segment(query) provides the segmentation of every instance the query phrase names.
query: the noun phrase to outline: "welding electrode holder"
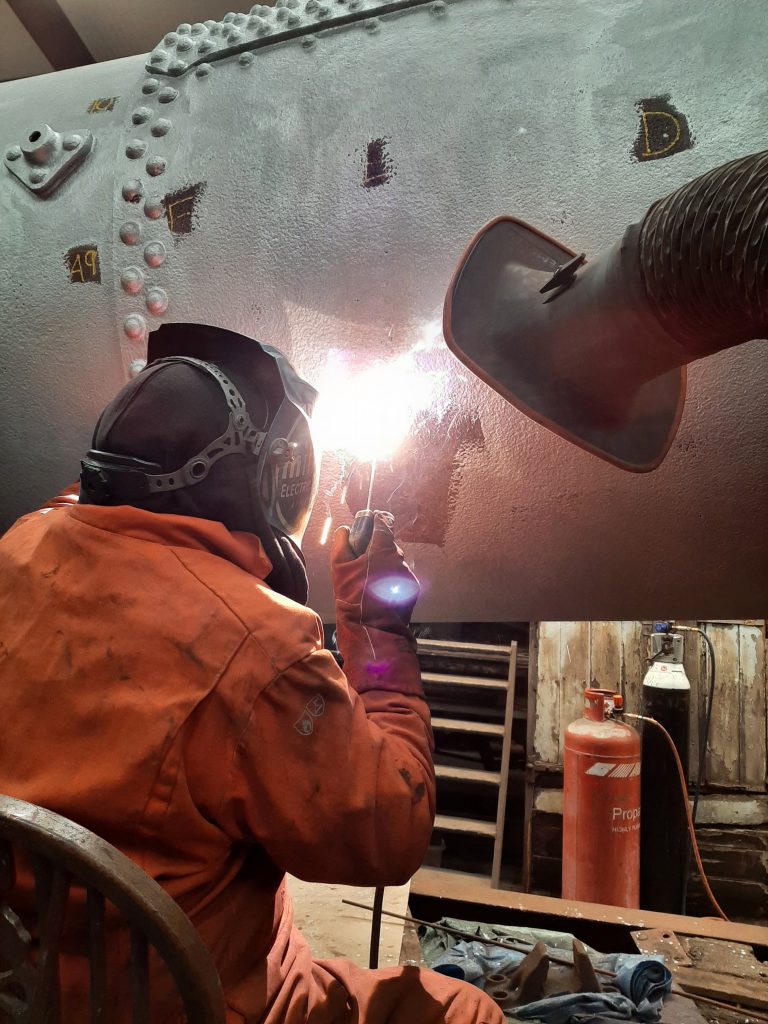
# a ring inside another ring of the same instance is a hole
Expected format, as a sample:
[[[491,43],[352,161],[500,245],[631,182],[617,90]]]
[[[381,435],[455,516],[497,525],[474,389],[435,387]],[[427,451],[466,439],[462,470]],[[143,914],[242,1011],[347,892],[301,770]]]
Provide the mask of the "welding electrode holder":
[[[357,511],[350,530],[349,541],[351,547],[356,556],[362,555],[368,548],[372,540],[375,523],[375,518],[377,514],[385,518],[390,527],[394,525],[394,518],[389,512],[376,512],[369,508]]]

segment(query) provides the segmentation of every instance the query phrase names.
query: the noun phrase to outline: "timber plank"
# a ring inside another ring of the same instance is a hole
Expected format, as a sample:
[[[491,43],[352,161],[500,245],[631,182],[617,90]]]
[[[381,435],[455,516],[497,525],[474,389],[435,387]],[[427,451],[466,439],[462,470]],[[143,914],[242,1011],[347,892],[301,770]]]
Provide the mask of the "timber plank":
[[[431,723],[433,730],[503,737],[504,733],[504,726],[499,724],[442,718],[432,718]]]
[[[560,763],[560,700],[561,678],[560,643],[560,622],[539,622],[538,631],[537,682],[535,716],[533,724],[533,760],[551,764]]]
[[[632,713],[642,714],[642,684],[647,669],[648,641],[643,634],[643,624],[639,621],[626,620],[621,622],[621,678],[626,710]]]
[[[764,791],[766,775],[766,683],[765,644],[764,627],[743,625],[739,627],[739,654],[740,736],[742,741],[739,762],[740,777],[743,784],[753,790]]]
[[[583,691],[591,684],[592,678],[590,652],[591,623],[587,621],[561,622],[560,643],[560,655],[562,686],[560,696],[560,728],[558,738],[558,755],[555,764],[562,764],[563,758],[561,745],[564,731],[569,724],[582,716],[584,705]]]
[[[621,908],[502,890],[492,890],[488,878],[432,868],[421,868],[412,879],[411,891],[414,895],[509,909],[525,913],[551,915],[563,918],[563,930],[569,930],[568,919],[620,925],[632,930],[655,928],[672,931],[680,935],[719,938],[748,944],[754,947],[768,947],[768,928],[710,918],[697,918],[629,908]],[[482,918],[482,911],[478,911],[478,919]]]

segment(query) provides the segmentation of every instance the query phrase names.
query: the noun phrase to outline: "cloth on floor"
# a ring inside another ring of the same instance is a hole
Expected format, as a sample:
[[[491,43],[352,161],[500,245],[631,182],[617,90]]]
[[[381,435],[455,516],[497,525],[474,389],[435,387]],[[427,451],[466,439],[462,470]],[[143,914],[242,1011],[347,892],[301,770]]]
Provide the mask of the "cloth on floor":
[[[636,1005],[638,1015],[644,1020],[656,1020],[663,996],[671,990],[672,975],[663,963],[655,959],[645,959],[634,965],[626,964],[617,971],[615,982],[618,989]],[[651,1012],[654,1016],[645,1016]]]
[[[636,1007],[626,996],[614,993],[575,993],[552,996],[530,1003],[514,1011],[516,1019],[540,1021],[544,1024],[567,1024],[572,1021],[582,1024],[604,1020],[636,1020]]]
[[[585,947],[595,967],[616,973],[615,984],[605,983],[603,993],[564,993],[548,997],[515,1009],[515,1018],[523,1020],[540,1020],[547,1024],[565,1024],[570,1021],[587,1024],[601,1020],[634,1020],[649,1024],[660,1019],[662,996],[670,991],[672,978],[661,957],[638,954],[602,954],[589,947]],[[550,954],[561,959],[572,959],[573,935],[445,919],[446,926],[477,936],[475,940],[456,940],[451,935],[431,929],[421,929],[422,955],[433,970],[484,988],[487,975],[512,971],[524,958],[525,952],[487,944],[483,939],[529,945],[544,941]]]

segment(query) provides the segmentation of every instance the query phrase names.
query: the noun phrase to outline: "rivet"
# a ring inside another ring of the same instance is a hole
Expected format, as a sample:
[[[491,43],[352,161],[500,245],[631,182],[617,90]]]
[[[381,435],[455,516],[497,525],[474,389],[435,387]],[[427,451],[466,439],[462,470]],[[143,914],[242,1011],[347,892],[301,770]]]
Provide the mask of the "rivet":
[[[277,20],[282,21],[287,19],[289,14],[288,8],[281,7],[276,10],[276,16]]]
[[[147,366],[146,360],[136,359],[129,364],[128,371],[129,374],[132,378],[138,376]]]
[[[169,32],[164,38],[164,44],[169,47],[175,46],[178,41],[178,37],[177,33],[173,32]]]
[[[203,39],[200,43],[198,47],[198,51],[201,55],[209,52],[214,48],[214,44],[212,40],[208,39]]]
[[[360,0],[349,0],[349,10],[357,10],[360,6]]]
[[[153,220],[157,220],[163,217],[165,212],[163,205],[157,199],[146,199],[144,206],[144,213],[147,218]]]
[[[191,32],[191,25],[188,23],[183,23],[178,26],[176,30],[178,34],[187,34]]]
[[[166,254],[166,250],[164,244],[159,241],[152,241],[147,244],[144,249],[144,259],[148,266],[155,268],[161,266],[165,260]]]
[[[6,159],[10,161],[16,160],[21,156],[22,152],[20,146],[14,145],[9,148],[6,152]]]
[[[159,118],[151,127],[151,134],[156,137],[161,137],[167,134],[172,126],[172,122],[165,118]]]
[[[307,13],[311,13],[317,10],[319,5],[317,0],[308,0],[305,6],[305,10]]]
[[[153,177],[161,175],[166,170],[166,160],[163,158],[155,155],[148,158],[146,165],[146,170],[149,175]]]
[[[248,21],[248,28],[252,30],[257,30],[263,22],[261,17],[257,15],[252,15]]]
[[[166,292],[162,288],[156,287],[148,290],[146,294],[146,305],[149,312],[156,316],[159,316],[165,313],[168,307],[168,297]]]
[[[229,12],[224,15],[223,22],[227,24],[233,22],[236,16],[235,12]]]
[[[150,62],[153,64],[159,64],[164,62],[168,58],[168,54],[164,51],[160,50],[156,50],[150,54]]]
[[[82,136],[76,133],[72,133],[64,137],[62,144],[64,149],[70,151],[77,149],[82,144]]]
[[[318,6],[318,12],[317,10],[318,17],[325,18],[330,14],[330,10],[328,6],[322,4]]]
[[[196,77],[201,78],[208,77],[213,69],[211,64],[207,63],[203,63],[197,67],[196,72]]]
[[[149,78],[143,83],[142,88],[142,92],[147,95],[152,94],[156,92],[159,86],[159,81],[155,78]]]
[[[301,22],[301,18],[299,14],[293,11],[291,11],[288,16],[287,21],[288,26],[294,26]]]
[[[306,49],[311,49],[316,45],[317,37],[314,35],[307,35],[302,38],[301,46]]]
[[[146,328],[146,322],[143,316],[138,314],[131,314],[126,316],[123,322],[123,329],[126,336],[133,340],[139,340],[144,336]]]
[[[130,159],[137,159],[143,156],[147,148],[146,143],[138,139],[133,139],[126,146],[125,152],[127,157]]]
[[[234,24],[238,26],[238,27],[242,27],[246,23],[247,19],[247,15],[243,13],[238,13],[234,20]]]
[[[188,65],[186,61],[177,58],[172,61],[168,67],[172,70],[179,71],[183,71],[187,69]]]
[[[124,269],[121,275],[120,281],[122,289],[129,294],[136,294],[140,292],[143,286],[144,280],[144,273],[137,267],[132,266]]]
[[[159,102],[164,103],[169,103],[174,101],[179,96],[178,90],[170,86],[166,86],[159,92],[158,97]]]
[[[133,203],[139,202],[144,193],[144,189],[143,185],[139,179],[132,179],[125,181],[122,187],[122,196],[125,201]]]
[[[238,61],[241,66],[249,66],[253,61],[253,53],[245,52],[240,54]]]
[[[119,235],[122,242],[127,245],[136,245],[139,241],[141,237],[141,226],[136,222],[131,221],[123,223],[119,230]]]
[[[192,25],[192,34],[197,35],[203,34],[206,30],[206,24],[202,23],[196,23]]]
[[[365,22],[365,29],[370,33],[375,33],[379,31],[380,27],[380,23],[379,19],[374,18]]]
[[[279,9],[284,7],[287,6],[286,1],[287,0],[275,0],[275,5],[274,5],[276,9]]]
[[[210,31],[208,32],[213,32],[218,29],[219,23],[212,19],[210,19],[205,21],[204,26]]]
[[[29,181],[33,184],[41,184],[48,178],[48,173],[45,169],[38,168],[31,171],[29,175]]]
[[[263,22],[258,29],[257,33],[260,37],[271,33],[272,29],[271,25],[267,22]]]
[[[239,30],[235,28],[230,31],[228,37],[228,41],[233,44],[237,44],[245,40],[242,34]]]
[[[185,36],[180,38],[177,45],[177,52],[183,52],[192,49],[194,45],[194,41],[189,36]]]
[[[152,116],[152,111],[147,107],[139,107],[132,113],[132,122],[136,125],[144,123]]]
[[[432,13],[436,15],[441,16],[445,14],[447,9],[447,6],[444,0],[437,0],[432,4],[430,9]]]

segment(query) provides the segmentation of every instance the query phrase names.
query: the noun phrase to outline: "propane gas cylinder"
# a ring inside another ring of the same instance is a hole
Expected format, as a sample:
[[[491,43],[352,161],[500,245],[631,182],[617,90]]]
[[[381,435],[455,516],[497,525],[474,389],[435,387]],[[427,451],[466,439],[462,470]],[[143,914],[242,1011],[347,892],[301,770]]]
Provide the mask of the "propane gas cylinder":
[[[566,727],[564,741],[564,786],[562,894],[564,898],[634,908],[639,906],[640,828],[640,738],[633,728],[610,717],[622,705],[619,695],[610,690],[586,689],[584,716]]]

